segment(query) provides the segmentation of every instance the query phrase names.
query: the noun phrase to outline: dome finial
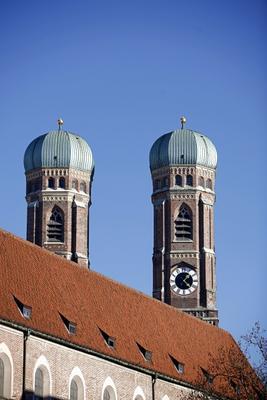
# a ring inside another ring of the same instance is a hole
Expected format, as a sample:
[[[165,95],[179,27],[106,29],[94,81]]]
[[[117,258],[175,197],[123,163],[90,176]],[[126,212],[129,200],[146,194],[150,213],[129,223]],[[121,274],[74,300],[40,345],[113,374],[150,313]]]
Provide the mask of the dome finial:
[[[62,126],[64,123],[63,119],[61,118],[59,118],[57,122],[58,122],[58,130],[60,131]]]
[[[183,129],[186,122],[186,117],[184,116],[183,115],[180,119],[181,125],[181,129]]]

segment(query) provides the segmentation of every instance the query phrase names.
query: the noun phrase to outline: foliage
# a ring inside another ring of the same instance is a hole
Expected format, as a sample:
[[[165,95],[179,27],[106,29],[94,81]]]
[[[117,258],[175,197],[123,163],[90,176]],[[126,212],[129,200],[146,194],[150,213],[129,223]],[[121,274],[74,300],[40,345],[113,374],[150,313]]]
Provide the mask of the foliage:
[[[267,380],[267,345],[266,332],[261,330],[259,323],[256,323],[249,333],[249,334],[242,336],[239,344],[243,351],[242,353],[234,341],[232,346],[227,348],[221,347],[217,355],[213,355],[209,354],[209,360],[207,370],[200,368],[199,376],[194,385],[199,389],[193,391],[185,397],[188,400],[207,400],[219,398],[227,398],[243,400],[262,400],[267,398],[266,384]],[[253,353],[258,352],[260,357],[258,363],[252,368],[247,359],[251,360],[251,349]]]

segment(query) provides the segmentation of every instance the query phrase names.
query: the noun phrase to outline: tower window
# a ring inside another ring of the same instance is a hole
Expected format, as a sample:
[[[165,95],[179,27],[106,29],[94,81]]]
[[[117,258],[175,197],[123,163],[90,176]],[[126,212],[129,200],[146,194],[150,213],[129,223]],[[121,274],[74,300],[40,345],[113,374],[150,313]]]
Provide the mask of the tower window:
[[[81,182],[80,185],[80,191],[85,192],[86,192],[86,186],[85,182]]]
[[[73,179],[72,182],[72,189],[78,190],[78,181],[75,179]]]
[[[187,205],[183,204],[182,204],[181,208],[180,208],[178,216],[175,221],[175,238],[179,240],[183,240],[192,239],[192,214],[190,209]]]
[[[164,187],[168,187],[168,178],[166,177],[164,179],[163,177],[162,183],[163,188]]]
[[[211,179],[207,179],[206,183],[206,187],[211,190],[212,190],[212,180]]]
[[[59,187],[65,189],[65,178],[64,177],[60,177],[59,182]]]
[[[48,241],[53,242],[64,242],[64,218],[63,213],[58,207],[54,207],[51,214],[47,227],[47,235]]]
[[[199,182],[199,186],[200,186],[204,188],[204,178],[201,176],[200,175],[198,182]]]
[[[55,187],[55,179],[51,177],[48,179],[48,188],[50,188],[54,189]]]
[[[189,186],[193,186],[193,176],[191,175],[187,175],[186,178],[186,184]]]
[[[182,186],[182,176],[180,175],[176,175],[175,178],[175,184],[179,186]]]

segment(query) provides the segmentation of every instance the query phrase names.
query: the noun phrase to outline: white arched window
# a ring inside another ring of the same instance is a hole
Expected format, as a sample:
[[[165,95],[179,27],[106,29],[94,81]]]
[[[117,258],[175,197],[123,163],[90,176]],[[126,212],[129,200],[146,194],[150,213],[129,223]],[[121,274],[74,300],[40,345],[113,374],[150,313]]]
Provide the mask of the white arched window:
[[[161,399],[164,400],[170,400],[168,396],[166,395]]]
[[[35,365],[34,372],[33,370],[34,392],[34,398],[36,399],[40,399],[51,396],[51,388],[52,384],[51,379],[51,375],[49,365],[44,355],[40,356]]]
[[[13,363],[10,351],[4,343],[3,343],[1,344],[0,345],[0,398],[11,398],[12,396],[13,373]]]
[[[75,367],[72,371],[69,381],[69,399],[72,400],[84,400],[85,398],[85,383],[81,370],[77,367]]]
[[[144,393],[140,386],[139,386],[135,389],[134,393],[133,400],[146,400],[145,397]]]
[[[102,395],[102,396],[101,400],[117,400],[117,394],[115,386],[111,378],[108,377],[105,382],[103,386]]]

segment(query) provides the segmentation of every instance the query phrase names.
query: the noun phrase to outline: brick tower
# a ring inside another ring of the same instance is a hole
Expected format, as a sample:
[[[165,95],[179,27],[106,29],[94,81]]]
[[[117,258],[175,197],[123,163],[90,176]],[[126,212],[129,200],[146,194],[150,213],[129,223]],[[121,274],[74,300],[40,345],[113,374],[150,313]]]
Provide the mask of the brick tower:
[[[24,162],[26,181],[27,221],[27,240],[32,242],[53,252],[86,267],[89,265],[89,208],[91,204],[91,188],[94,170],[94,164],[91,149],[85,140],[76,134],[62,130],[63,120],[58,120],[59,127],[57,131],[52,131],[38,137],[31,142],[25,151]]]
[[[150,166],[153,184],[152,202],[154,207],[154,239],[153,262],[153,297],[213,324],[218,325],[218,312],[216,308],[216,287],[214,235],[214,210],[215,194],[214,190],[217,159],[217,153],[213,144],[206,136],[188,129],[183,129],[186,119],[181,117],[182,128],[161,136],[153,145],[150,152]]]

